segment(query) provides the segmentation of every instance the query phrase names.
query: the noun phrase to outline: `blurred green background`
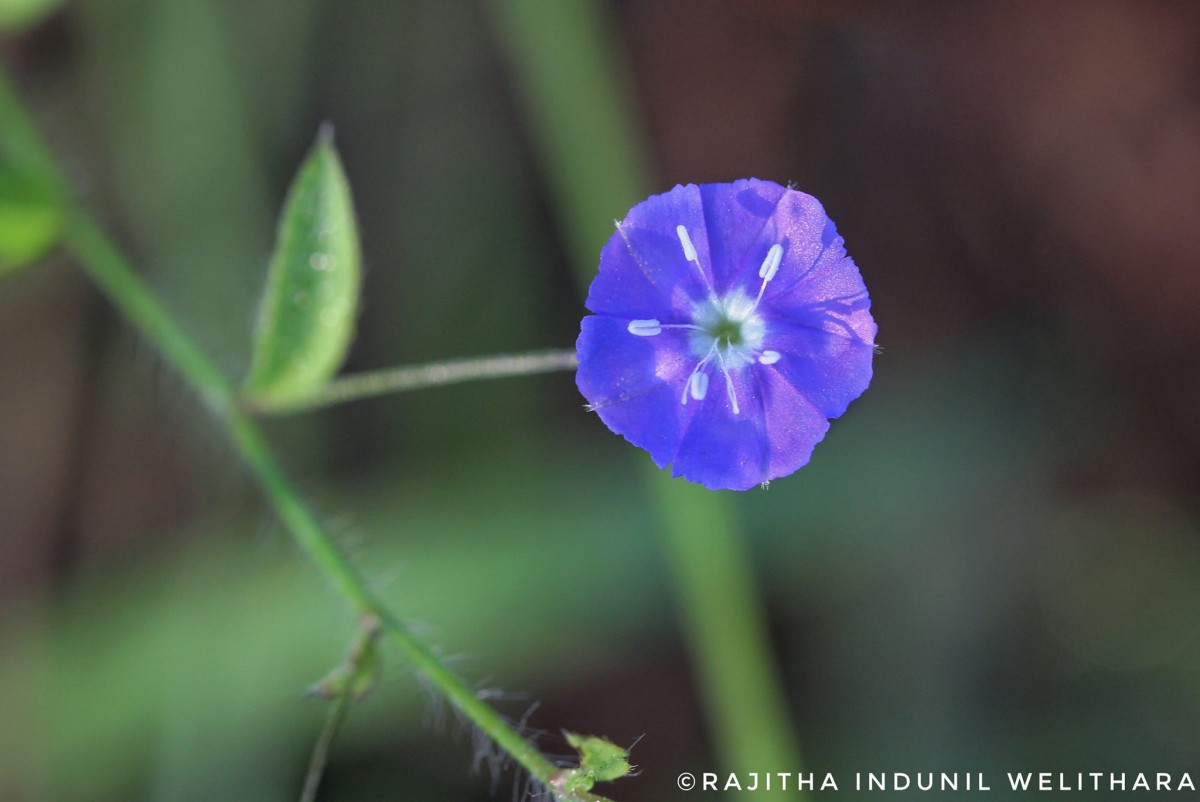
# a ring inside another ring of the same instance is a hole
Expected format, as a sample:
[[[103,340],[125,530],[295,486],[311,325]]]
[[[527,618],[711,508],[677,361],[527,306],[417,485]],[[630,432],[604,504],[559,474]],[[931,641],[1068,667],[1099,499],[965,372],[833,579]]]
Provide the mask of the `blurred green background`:
[[[775,649],[808,769],[846,777],[856,771],[1190,771],[1200,776],[1200,503],[1200,228],[1200,5],[1096,1],[875,4],[826,0],[629,0],[597,4],[615,87],[627,92],[651,189],[752,176],[793,183],[823,200],[869,284],[882,345],[874,382],[797,475],[731,498],[752,542]],[[573,276],[580,239],[605,235],[627,208],[598,209],[595,232],[572,231],[561,210],[565,181],[580,199],[622,192],[603,155],[578,148],[567,166],[549,155],[545,124],[495,4],[462,0],[169,0],[81,0],[2,40],[0,53],[77,192],[102,219],[178,319],[232,377],[245,373],[254,313],[284,191],[321,121],[332,121],[358,207],[366,268],[364,303],[348,370],[572,344],[583,309]],[[301,691],[341,659],[354,618],[291,545],[202,408],[60,253],[0,284],[0,800],[294,800],[324,711]],[[654,508],[637,470],[647,459],[585,412],[568,373],[425,391],[269,422],[269,433],[290,472],[379,592],[517,721],[527,713],[547,752],[569,755],[560,727],[633,742],[641,775],[604,790],[623,802],[676,798],[675,775],[717,769],[680,629]],[[472,770],[472,741],[389,652],[385,680],[336,741],[323,799],[491,799],[491,774]],[[562,114],[595,126],[588,75],[553,74],[579,90]]]

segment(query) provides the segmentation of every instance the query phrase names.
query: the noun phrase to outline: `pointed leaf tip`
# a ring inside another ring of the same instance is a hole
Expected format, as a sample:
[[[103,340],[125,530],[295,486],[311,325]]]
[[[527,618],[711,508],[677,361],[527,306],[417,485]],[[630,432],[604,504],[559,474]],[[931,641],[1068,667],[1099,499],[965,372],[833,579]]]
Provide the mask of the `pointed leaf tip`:
[[[339,370],[352,340],[361,280],[361,254],[351,192],[333,141],[333,127],[327,123],[320,127],[317,139],[294,178],[280,217],[276,242],[261,303],[250,371],[243,390],[249,400],[266,407],[298,401],[311,396]]]

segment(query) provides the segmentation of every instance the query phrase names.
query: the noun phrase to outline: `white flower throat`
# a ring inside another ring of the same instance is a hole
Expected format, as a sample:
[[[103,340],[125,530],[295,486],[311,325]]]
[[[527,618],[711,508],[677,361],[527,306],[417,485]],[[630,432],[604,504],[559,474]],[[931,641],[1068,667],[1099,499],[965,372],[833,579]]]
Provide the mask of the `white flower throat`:
[[[731,373],[754,363],[769,365],[779,361],[781,353],[771,350],[761,350],[768,329],[762,317],[756,312],[768,283],[775,277],[781,262],[783,250],[779,243],[771,246],[758,272],[762,282],[756,298],[751,299],[742,289],[736,289],[723,296],[718,295],[700,265],[695,247],[685,226],[678,224],[676,231],[687,261],[695,265],[708,290],[708,297],[693,306],[690,323],[662,323],[656,319],[634,320],[628,324],[628,332],[638,336],[656,336],[664,329],[687,329],[691,351],[699,359],[684,385],[681,403],[686,404],[690,398],[699,401],[707,396],[709,385],[709,368],[715,365],[724,378],[727,396],[734,416],[741,413]]]

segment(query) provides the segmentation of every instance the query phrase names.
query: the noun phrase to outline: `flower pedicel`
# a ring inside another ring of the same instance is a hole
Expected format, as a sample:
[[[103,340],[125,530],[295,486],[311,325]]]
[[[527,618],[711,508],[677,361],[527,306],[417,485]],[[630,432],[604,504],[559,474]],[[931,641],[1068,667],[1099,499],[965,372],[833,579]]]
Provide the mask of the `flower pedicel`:
[[[649,198],[632,208],[602,251],[599,273],[591,286],[578,342],[577,386],[607,426],[647,452],[661,469],[670,464],[673,474],[713,489],[747,489],[802,468],[830,425],[870,384],[876,330],[867,291],[833,224],[816,198],[768,181],[749,179],[726,184],[686,185]]]

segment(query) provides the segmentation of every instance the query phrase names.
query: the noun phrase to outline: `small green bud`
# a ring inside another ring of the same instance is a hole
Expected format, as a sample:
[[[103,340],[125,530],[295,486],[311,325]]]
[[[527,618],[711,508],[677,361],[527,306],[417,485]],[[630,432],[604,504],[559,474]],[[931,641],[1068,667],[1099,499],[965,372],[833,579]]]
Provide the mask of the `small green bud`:
[[[562,773],[562,786],[565,791],[572,794],[589,792],[597,782],[608,782],[628,775],[633,768],[628,761],[629,751],[603,738],[592,736],[584,736],[569,732],[564,733],[569,744],[580,753],[580,763],[578,767]]]

